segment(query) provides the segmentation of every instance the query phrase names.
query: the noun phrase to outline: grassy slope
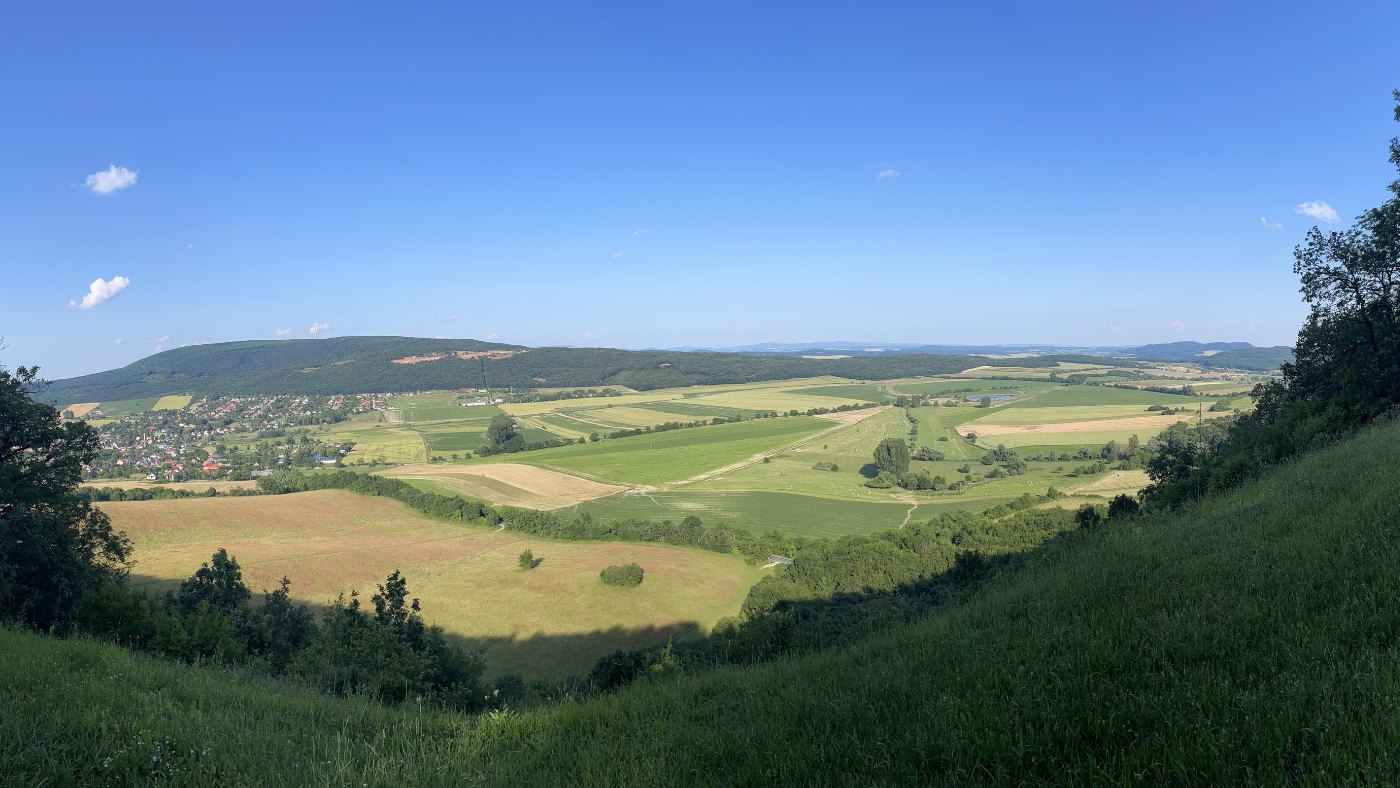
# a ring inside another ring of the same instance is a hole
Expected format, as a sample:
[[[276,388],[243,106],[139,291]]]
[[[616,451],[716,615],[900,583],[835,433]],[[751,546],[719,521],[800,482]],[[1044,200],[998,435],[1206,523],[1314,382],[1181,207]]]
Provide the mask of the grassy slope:
[[[89,643],[47,643],[35,636],[1,633],[0,758],[14,777],[92,767],[136,737],[172,736],[171,750],[209,749],[201,758],[265,784],[459,784],[469,777],[495,784],[791,784],[1132,783],[1245,784],[1387,782],[1400,770],[1400,689],[1395,645],[1400,633],[1400,486],[1400,429],[1391,427],[1331,449],[1175,519],[1146,520],[1095,534],[1072,534],[1016,575],[1001,579],[971,603],[837,652],[641,685],[599,701],[473,722],[399,715],[304,694],[271,695],[252,682],[166,666]]]

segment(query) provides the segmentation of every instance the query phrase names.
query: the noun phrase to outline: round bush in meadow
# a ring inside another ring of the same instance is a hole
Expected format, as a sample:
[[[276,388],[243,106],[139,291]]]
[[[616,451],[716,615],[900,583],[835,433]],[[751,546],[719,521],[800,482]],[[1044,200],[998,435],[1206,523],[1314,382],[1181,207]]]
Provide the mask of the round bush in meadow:
[[[643,581],[643,570],[636,562],[625,565],[612,565],[603,570],[599,575],[604,584],[622,587],[636,587]]]

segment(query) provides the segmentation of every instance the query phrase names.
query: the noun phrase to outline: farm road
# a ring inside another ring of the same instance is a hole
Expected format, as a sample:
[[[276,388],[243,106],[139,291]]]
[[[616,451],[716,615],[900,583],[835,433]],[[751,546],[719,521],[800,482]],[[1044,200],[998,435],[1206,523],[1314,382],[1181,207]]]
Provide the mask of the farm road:
[[[857,418],[842,421],[835,426],[815,434],[778,448],[758,453],[745,460],[738,462],[679,481],[670,483],[656,489],[669,490],[686,485],[707,480],[721,474],[741,469],[760,462],[769,457],[806,446],[832,434],[849,427],[868,417],[887,410],[889,405],[862,411],[854,411],[853,413],[864,414]]]

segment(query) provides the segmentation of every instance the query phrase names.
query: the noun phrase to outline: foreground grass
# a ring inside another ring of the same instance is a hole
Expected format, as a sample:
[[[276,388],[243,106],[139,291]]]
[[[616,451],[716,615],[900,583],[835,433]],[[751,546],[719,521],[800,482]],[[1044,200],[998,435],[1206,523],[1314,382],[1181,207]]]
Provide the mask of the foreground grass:
[[[1390,427],[1316,455],[1239,492],[1174,518],[1146,519],[1098,533],[1074,533],[970,602],[841,651],[636,685],[613,697],[478,720],[391,710],[273,687],[259,681],[159,663],[99,645],[0,632],[0,771],[9,784],[39,782],[319,785],[462,784],[602,785],[1103,784],[1390,784],[1400,775],[1400,691],[1396,645],[1400,632],[1400,485],[1400,430]],[[182,761],[174,780],[151,778],[149,746],[164,739]]]

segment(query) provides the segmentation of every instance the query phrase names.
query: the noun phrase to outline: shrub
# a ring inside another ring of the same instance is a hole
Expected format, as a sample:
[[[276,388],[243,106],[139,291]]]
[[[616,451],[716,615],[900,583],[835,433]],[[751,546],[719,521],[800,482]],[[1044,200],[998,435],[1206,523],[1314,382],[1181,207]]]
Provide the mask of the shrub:
[[[536,560],[531,549],[527,549],[519,554],[518,561],[519,567],[524,570],[529,570],[534,568],[536,564]]]
[[[643,579],[644,570],[635,562],[625,565],[612,565],[601,571],[600,576],[603,583],[607,585],[622,587],[634,587],[640,585]]]

